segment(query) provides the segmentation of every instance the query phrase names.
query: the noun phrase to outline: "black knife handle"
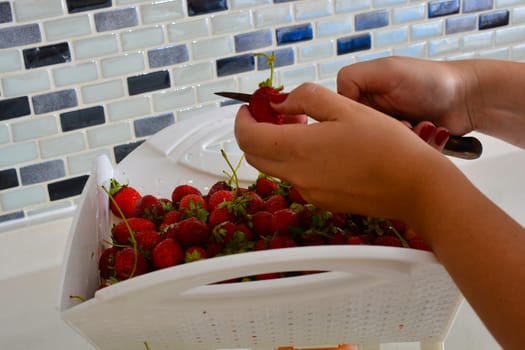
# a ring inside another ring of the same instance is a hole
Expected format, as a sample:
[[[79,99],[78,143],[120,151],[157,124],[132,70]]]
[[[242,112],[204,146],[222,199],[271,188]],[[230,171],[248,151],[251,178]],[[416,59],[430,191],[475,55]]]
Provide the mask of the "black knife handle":
[[[476,159],[480,157],[482,153],[483,148],[481,142],[477,138],[469,136],[459,136],[451,135],[448,140],[443,151],[443,154],[460,158],[465,159]]]

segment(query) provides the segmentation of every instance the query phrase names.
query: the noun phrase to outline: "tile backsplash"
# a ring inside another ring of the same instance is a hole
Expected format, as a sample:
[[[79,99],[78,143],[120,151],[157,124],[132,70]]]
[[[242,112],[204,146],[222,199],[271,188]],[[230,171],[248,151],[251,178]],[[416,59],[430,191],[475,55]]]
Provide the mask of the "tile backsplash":
[[[167,126],[206,110],[230,103],[214,95],[214,91],[227,90],[252,91],[268,74],[266,62],[252,54],[258,52],[276,52],[276,79],[289,89],[305,81],[314,81],[334,89],[337,71],[342,66],[383,56],[400,55],[438,59],[459,59],[475,57],[525,61],[525,0],[439,0],[425,1],[403,0],[165,0],[161,1],[119,0],[0,0],[0,224],[74,207],[89,175],[93,158],[104,153],[116,164],[149,136]]]

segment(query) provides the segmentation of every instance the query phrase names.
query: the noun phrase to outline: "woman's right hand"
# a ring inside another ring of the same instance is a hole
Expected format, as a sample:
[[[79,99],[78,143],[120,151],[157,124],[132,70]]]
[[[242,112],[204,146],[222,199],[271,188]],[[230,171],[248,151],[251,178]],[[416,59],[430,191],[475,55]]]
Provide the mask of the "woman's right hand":
[[[474,126],[469,111],[467,91],[467,85],[469,71],[464,65],[460,66],[456,63],[425,60],[405,57],[388,57],[349,65],[341,69],[337,78],[337,88],[339,93],[399,119],[406,120],[415,126],[422,121],[429,121],[439,127],[445,128],[455,135],[462,135],[473,130]]]

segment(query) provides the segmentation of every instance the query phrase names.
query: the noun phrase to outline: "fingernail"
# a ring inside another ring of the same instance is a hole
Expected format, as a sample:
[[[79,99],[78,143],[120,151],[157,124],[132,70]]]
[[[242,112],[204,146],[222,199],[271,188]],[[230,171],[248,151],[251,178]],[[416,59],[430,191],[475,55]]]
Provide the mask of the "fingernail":
[[[431,138],[430,137],[435,130],[437,128],[432,124],[427,124],[420,130],[419,135],[422,140],[427,141]]]
[[[273,103],[278,104],[284,102],[288,96],[290,94],[286,93],[278,93],[280,94],[275,94],[269,95],[269,98],[272,104]]]
[[[439,130],[435,136],[434,141],[437,146],[442,146],[448,138],[450,134],[448,130],[444,129],[440,130]]]

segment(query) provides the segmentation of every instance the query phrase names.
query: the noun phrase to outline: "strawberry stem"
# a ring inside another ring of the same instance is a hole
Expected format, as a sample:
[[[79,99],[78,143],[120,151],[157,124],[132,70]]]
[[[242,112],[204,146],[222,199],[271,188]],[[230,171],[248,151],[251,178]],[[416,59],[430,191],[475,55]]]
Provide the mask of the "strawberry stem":
[[[275,58],[275,54],[273,51],[270,55],[263,53],[254,53],[254,56],[261,56],[266,58],[268,66],[269,66],[270,70],[270,77],[266,80],[260,83],[258,87],[273,87],[274,68]]]

